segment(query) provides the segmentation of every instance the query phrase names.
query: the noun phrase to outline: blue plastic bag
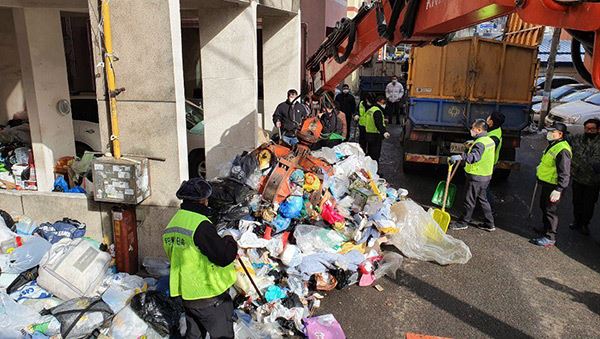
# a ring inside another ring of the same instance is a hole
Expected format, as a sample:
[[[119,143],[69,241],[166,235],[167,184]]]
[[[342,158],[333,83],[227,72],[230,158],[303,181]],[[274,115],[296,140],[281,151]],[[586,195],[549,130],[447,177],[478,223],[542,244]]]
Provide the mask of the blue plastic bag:
[[[291,224],[291,220],[290,218],[286,218],[280,215],[277,215],[277,216],[274,220],[272,225],[275,229],[277,234],[278,233],[284,231],[289,228],[290,224]]]
[[[70,189],[68,184],[65,180],[63,176],[59,176],[55,179],[54,186],[54,190],[55,192],[76,193],[86,193],[84,189],[79,186],[76,186]]]
[[[304,203],[303,196],[289,196],[286,201],[282,203],[278,210],[281,215],[286,218],[296,218],[300,216]]]

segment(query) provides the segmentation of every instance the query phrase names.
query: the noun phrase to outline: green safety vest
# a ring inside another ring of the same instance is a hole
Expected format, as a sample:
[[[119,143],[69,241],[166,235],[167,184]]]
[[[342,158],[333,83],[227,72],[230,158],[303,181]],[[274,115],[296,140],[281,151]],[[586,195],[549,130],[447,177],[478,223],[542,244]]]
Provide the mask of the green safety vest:
[[[375,125],[374,114],[376,111],[380,111],[380,108],[376,106],[372,106],[365,114],[365,124],[366,132],[369,133],[374,133],[379,134],[380,132]],[[383,119],[383,125],[386,126],[385,119]]]
[[[542,156],[540,164],[537,167],[537,171],[536,175],[538,179],[544,182],[549,183],[555,185],[558,183],[558,173],[556,167],[556,157],[561,151],[566,150],[572,155],[572,150],[568,142],[563,140],[557,143],[548,149]]]
[[[469,149],[470,153],[475,144],[480,143],[484,145],[484,151],[479,161],[472,164],[465,164],[465,172],[472,175],[481,176],[490,176],[493,174],[495,153],[495,143],[488,135],[481,137],[476,139]]]
[[[221,267],[212,263],[194,244],[193,236],[200,223],[209,219],[200,214],[184,210],[179,210],[172,219],[163,233],[163,246],[167,256],[170,260],[170,296],[175,297],[180,296],[185,300],[191,300],[204,299],[219,296],[230,288],[236,282],[236,273],[233,263],[225,267]]]
[[[502,136],[502,132],[501,128],[498,128],[488,132],[486,136],[491,137],[493,136],[499,139],[499,143],[495,150],[495,157],[494,164],[497,164],[499,159],[500,151],[502,147],[503,141]]]
[[[358,113],[359,111],[359,120],[358,122],[360,126],[364,127],[366,124],[366,113],[367,111],[365,105],[365,101],[361,101],[359,104]]]

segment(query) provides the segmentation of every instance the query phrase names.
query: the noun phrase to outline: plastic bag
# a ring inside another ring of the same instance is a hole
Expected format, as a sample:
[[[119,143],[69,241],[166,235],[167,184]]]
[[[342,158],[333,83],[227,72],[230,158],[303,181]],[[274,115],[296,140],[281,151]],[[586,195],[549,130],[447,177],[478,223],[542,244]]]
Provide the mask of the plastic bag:
[[[397,272],[400,268],[402,264],[403,260],[403,256],[397,253],[393,252],[385,252],[381,261],[378,267],[375,272],[375,279],[379,279],[385,275],[395,280]]]
[[[144,257],[142,264],[146,270],[148,274],[154,277],[159,277],[169,275],[170,271],[170,264],[169,260],[165,258],[149,257]]]
[[[42,288],[38,286],[37,281],[31,281],[21,287],[10,295],[12,299],[19,303],[22,303],[27,300],[36,299],[43,299],[52,297],[52,294],[51,294]]]
[[[107,280],[105,284],[110,285],[103,294],[102,297],[103,301],[107,303],[113,312],[117,313],[124,308],[131,297],[135,294],[146,290],[147,286],[143,278],[137,276],[133,276],[126,273],[117,273],[117,274],[110,276]]]
[[[349,190],[349,187],[350,183],[348,178],[346,177],[339,176],[336,176],[332,177],[329,183],[330,183],[329,189],[336,200],[339,200],[347,194]]]
[[[96,329],[102,326],[107,319],[113,314],[108,305],[99,298],[91,298],[83,297],[69,300],[64,303],[43,313],[52,314],[61,324],[61,334],[63,338],[81,338],[86,337]]]
[[[286,218],[281,215],[277,215],[277,217],[273,220],[272,225],[275,229],[277,233],[284,231],[288,229],[291,223],[291,218]]]
[[[13,251],[9,256],[10,263],[4,272],[9,273],[19,274],[38,265],[45,254],[49,251],[52,246],[48,241],[38,236],[29,237],[24,244]]]
[[[304,204],[303,196],[289,196],[281,205],[278,211],[283,217],[288,218],[297,218],[300,214]]]
[[[434,261],[442,265],[452,264],[457,263],[464,264],[468,262],[472,256],[469,248],[464,242],[444,233],[435,221],[430,214],[412,200],[405,200],[397,203],[392,206],[391,211],[393,219],[398,224],[399,232],[389,236],[389,242],[399,249],[405,256],[416,259],[427,261]]]
[[[297,245],[304,254],[310,254],[318,252],[324,252],[335,253],[340,249],[342,244],[348,240],[342,235],[335,230],[309,225],[298,225],[294,231],[294,235]]]
[[[320,179],[313,173],[306,173],[305,176],[304,186],[303,187],[306,192],[312,192],[320,189],[321,185]]]
[[[132,311],[131,307],[127,306],[120,311],[114,318],[111,325],[110,332],[113,338],[139,338],[144,335],[145,335],[148,329],[148,325],[139,317]]]
[[[180,319],[184,313],[184,309],[181,303],[176,301],[177,299],[171,298],[156,291],[149,291],[135,295],[132,299],[131,304],[132,310],[162,336],[179,334],[180,330]]]
[[[304,319],[305,327],[305,335],[310,339],[345,339],[345,335],[341,326],[337,321],[332,314],[328,314],[320,316]]]
[[[39,314],[37,314],[32,310],[25,306],[17,303],[6,294],[0,291],[0,339],[8,339],[21,338],[22,336],[20,330],[25,328],[32,324],[35,324],[40,318]]]

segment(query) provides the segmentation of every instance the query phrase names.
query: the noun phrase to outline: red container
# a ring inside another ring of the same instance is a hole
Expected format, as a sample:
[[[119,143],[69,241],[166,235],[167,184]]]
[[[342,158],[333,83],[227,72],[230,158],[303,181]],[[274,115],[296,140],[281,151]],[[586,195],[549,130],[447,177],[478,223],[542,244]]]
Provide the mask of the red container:
[[[118,206],[112,208],[112,219],[114,238],[116,266],[119,272],[123,272],[131,274],[135,274],[138,270],[138,249],[137,226],[135,210],[135,206]]]

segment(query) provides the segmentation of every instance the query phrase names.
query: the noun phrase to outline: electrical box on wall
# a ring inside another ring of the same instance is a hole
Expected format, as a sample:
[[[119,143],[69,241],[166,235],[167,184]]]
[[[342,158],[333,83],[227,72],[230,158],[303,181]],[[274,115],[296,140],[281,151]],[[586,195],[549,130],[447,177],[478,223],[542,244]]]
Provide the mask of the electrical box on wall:
[[[140,203],[149,197],[151,193],[150,183],[149,160],[145,158],[136,158],[130,157],[118,159],[110,157],[102,157],[94,160],[92,164],[94,189],[94,200],[100,202],[106,202],[135,205]]]

